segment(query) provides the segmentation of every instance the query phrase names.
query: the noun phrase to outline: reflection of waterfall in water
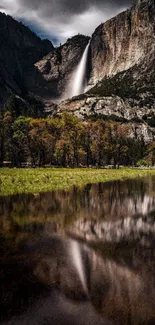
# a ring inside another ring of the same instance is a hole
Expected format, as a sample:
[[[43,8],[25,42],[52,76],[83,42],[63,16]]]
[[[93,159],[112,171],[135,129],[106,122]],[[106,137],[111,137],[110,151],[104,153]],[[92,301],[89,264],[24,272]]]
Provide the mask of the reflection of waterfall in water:
[[[90,43],[90,40],[86,47],[83,54],[78,66],[76,70],[73,75],[73,77],[67,88],[68,88],[65,97],[66,97],[70,98],[74,96],[78,96],[80,94],[84,92],[86,85],[86,77],[85,79],[87,63],[89,47]]]
[[[83,264],[81,252],[79,243],[74,240],[71,243],[71,250],[72,260],[77,271],[83,287],[85,293],[87,293],[86,279],[85,276]]]

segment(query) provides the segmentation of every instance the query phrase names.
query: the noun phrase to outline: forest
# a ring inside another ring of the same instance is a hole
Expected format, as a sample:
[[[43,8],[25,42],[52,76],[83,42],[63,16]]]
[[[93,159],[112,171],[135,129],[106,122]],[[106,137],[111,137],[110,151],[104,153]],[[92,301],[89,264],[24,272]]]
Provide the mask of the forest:
[[[155,163],[155,143],[146,144],[143,138],[140,139],[133,135],[132,123],[123,123],[110,120],[108,121],[101,119],[95,121],[91,120],[82,121],[70,114],[65,114],[51,118],[46,118],[43,109],[36,104],[31,105],[30,110],[24,109],[21,110],[15,97],[11,96],[0,113],[0,166],[19,167],[44,167],[48,166],[69,167],[98,167],[111,166],[118,169],[120,165],[127,166],[153,166]]]

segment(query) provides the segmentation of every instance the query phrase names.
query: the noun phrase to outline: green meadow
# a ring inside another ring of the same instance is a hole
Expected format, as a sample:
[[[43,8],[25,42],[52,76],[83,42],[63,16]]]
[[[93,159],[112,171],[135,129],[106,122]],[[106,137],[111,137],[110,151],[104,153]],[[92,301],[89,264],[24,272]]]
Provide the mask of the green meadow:
[[[122,180],[132,178],[143,177],[148,176],[155,175],[155,169],[149,169],[127,168],[121,168],[117,170],[111,169],[74,169],[66,168],[68,169],[56,168],[47,168],[25,169],[20,169],[0,168],[0,196],[4,196],[9,195],[20,193],[34,193],[43,192],[62,189],[63,190],[68,190],[75,185],[81,187],[89,183],[95,183],[111,181],[116,180]]]

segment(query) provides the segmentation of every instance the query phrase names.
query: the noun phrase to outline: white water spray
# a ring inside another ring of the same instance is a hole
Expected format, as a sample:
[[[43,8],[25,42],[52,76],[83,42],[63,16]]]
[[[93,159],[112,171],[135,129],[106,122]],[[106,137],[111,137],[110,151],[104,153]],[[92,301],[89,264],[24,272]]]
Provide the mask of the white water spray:
[[[85,275],[84,271],[82,258],[81,253],[80,247],[79,243],[74,240],[72,240],[71,243],[71,252],[74,265],[77,271],[83,287],[85,293],[87,293],[87,289]]]
[[[73,77],[67,88],[68,88],[66,95],[69,99],[70,98],[74,96],[77,96],[82,93],[83,93],[86,85],[85,82],[85,78],[87,63],[88,54],[90,42],[90,40],[86,47],[83,54],[79,64],[76,70],[73,75]]]

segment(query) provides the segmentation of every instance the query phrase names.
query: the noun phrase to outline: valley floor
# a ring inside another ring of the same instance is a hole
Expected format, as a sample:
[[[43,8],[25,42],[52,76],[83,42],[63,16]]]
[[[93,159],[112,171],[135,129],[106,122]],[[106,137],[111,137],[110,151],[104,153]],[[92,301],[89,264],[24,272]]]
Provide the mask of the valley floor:
[[[83,168],[79,169],[61,168],[46,168],[26,169],[22,169],[0,168],[0,196],[4,196],[16,194],[21,193],[35,193],[51,191],[56,190],[69,190],[71,187],[76,186],[81,187],[87,184],[93,183],[106,182],[116,180],[122,180],[130,178],[134,178],[155,175],[155,169],[124,168],[121,168],[117,170],[111,169],[93,169]]]

